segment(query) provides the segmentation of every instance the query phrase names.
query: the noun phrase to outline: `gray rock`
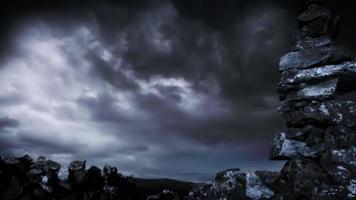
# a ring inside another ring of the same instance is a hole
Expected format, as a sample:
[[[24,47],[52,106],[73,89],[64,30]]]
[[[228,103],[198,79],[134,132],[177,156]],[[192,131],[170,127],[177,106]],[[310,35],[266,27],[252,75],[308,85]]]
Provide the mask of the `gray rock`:
[[[335,166],[342,166],[346,168],[352,172],[356,172],[356,146],[352,146],[352,147],[341,149],[332,149],[328,151],[323,154],[320,161],[322,165],[325,169],[328,169]]]
[[[307,137],[307,132],[305,130],[296,128],[291,128],[284,132],[286,134],[286,138],[293,140],[304,141]]]
[[[344,184],[348,182],[351,176],[351,172],[347,169],[344,167],[339,165],[327,170],[328,173],[333,180],[334,181],[338,184]]]
[[[309,69],[291,70],[283,71],[282,74],[281,80],[279,84],[279,87],[284,87],[288,85],[298,85],[302,83],[308,83],[319,82],[324,81],[331,78],[337,77],[341,79],[345,76],[351,77],[356,76],[356,63],[355,61],[351,61],[349,62],[345,62],[340,64],[323,66]]]
[[[356,131],[347,127],[341,126],[332,126],[328,128],[324,136],[324,140],[327,145],[331,148],[349,147],[352,146],[356,145]]]
[[[50,160],[48,160],[47,163],[46,170],[46,174],[49,180],[49,183],[52,184],[52,183],[57,181],[58,175],[59,169],[60,171],[61,166],[60,164],[54,161]]]
[[[309,22],[314,20],[320,17],[325,16],[330,16],[330,11],[325,6],[316,4],[312,4],[308,6],[306,10],[300,14],[299,15],[297,19],[298,21],[303,22]]]
[[[86,161],[74,161],[70,163],[68,171],[69,172],[68,177],[68,181],[75,184],[76,185],[83,185],[85,182],[87,177],[86,176],[86,170],[85,172],[86,165]]]
[[[228,169],[230,170],[225,170],[217,174],[213,184],[212,188],[215,194],[218,194],[218,199],[248,199],[255,200],[266,199],[270,199],[274,196],[274,192],[268,187],[264,184],[256,173],[252,172],[245,172],[238,169]]]
[[[32,164],[33,160],[29,155],[24,155],[26,156],[23,156],[20,158],[19,159],[21,162],[27,165],[28,165]]]
[[[19,165],[20,164],[20,160],[18,158],[14,157],[5,157],[3,160],[4,163],[8,165]]]
[[[278,173],[265,171],[253,172],[241,171],[243,170],[237,169],[229,169],[219,172],[216,176],[212,184],[206,184],[195,189],[189,195],[188,199],[202,200],[219,199],[233,199],[256,200],[261,200],[272,199],[274,195],[273,191],[266,183],[272,185],[275,180],[277,179]]]
[[[314,90],[319,91],[317,87],[325,88],[325,83],[331,83],[333,79],[337,83],[334,89],[334,95],[329,95],[331,96],[347,94],[348,93],[356,90],[356,62],[352,61],[353,62],[347,62],[337,65],[329,65],[321,67],[314,68],[301,70],[288,70],[283,72],[281,80],[278,87],[278,91],[280,95],[280,99],[284,100],[287,98],[299,98],[296,94],[305,88],[309,88],[309,92]]]
[[[325,132],[327,130],[320,128],[316,127],[312,125],[309,125],[305,127],[304,128],[308,135],[305,141],[305,143],[309,146],[317,145],[322,143],[324,138]]]
[[[356,127],[356,106],[354,102],[350,101],[326,101],[322,103],[313,101],[302,107],[296,107],[293,102],[285,102],[279,110],[284,117],[286,118],[288,125],[292,127],[297,126],[301,126],[310,124],[333,125],[340,125],[351,128]]]
[[[290,128],[286,131],[284,132],[286,135],[287,139],[295,140],[304,142],[307,144],[305,145],[311,146],[322,142],[323,140],[324,134],[326,131],[325,129],[317,127],[313,125],[306,125],[305,127],[301,128]]]
[[[348,194],[349,193],[347,189],[347,187],[339,185],[337,186],[332,186],[326,187],[318,193],[318,194],[315,199],[326,200],[347,200],[352,200]]]
[[[52,183],[57,180],[58,176],[58,173],[61,167],[62,166],[58,163],[51,160],[46,160],[48,159],[43,156],[39,156],[41,157],[38,157],[37,161],[32,164],[31,169],[31,170],[33,177],[37,179],[38,178],[38,174],[45,175],[48,177],[50,183]]]
[[[295,199],[311,199],[312,196],[316,196],[319,191],[320,191],[322,186],[327,182],[327,175],[323,173],[322,169],[316,161],[309,159],[302,158],[298,156],[292,158],[285,166],[283,170],[286,174],[287,181],[291,184],[293,190],[288,192],[294,193],[293,196],[298,197]]]
[[[278,180],[280,173],[276,171],[261,171],[259,170],[254,173],[259,177],[263,184],[265,184],[267,187],[271,188],[275,187],[276,183],[277,179]]]
[[[333,19],[330,15],[323,15],[312,21],[304,25],[301,30],[302,30],[303,35],[309,37],[317,37],[328,33],[330,21],[334,20]]]
[[[283,71],[291,69],[304,69],[313,67],[317,67],[322,65],[331,64],[337,62],[341,62],[345,61],[350,60],[351,56],[342,49],[335,47],[320,47],[322,48],[310,49],[304,49],[299,51],[287,53],[287,54],[281,57],[279,64],[279,71]]]
[[[38,169],[43,171],[44,172],[46,171],[47,163],[48,162],[47,158],[43,156],[39,156],[35,162],[33,163],[32,168]]]
[[[118,171],[116,167],[111,166],[107,165],[105,165],[103,169],[104,175],[107,177],[113,176],[117,175]]]
[[[288,159],[294,156],[301,155],[305,157],[310,157],[314,158],[318,156],[318,151],[308,146],[303,142],[289,139],[287,139],[286,133],[282,132],[282,133],[276,135],[273,140],[269,157],[272,160],[283,160]]]
[[[246,188],[246,174],[239,169],[229,169],[218,173],[217,174],[215,178],[212,186],[212,190],[221,198],[234,199],[242,199],[246,198],[245,192]]]
[[[254,173],[247,173],[246,176],[246,190],[245,192],[247,197],[254,200],[266,199],[270,199],[274,196],[274,192],[269,188],[265,185],[264,185],[258,176]]]
[[[355,199],[356,197],[356,179],[352,179],[347,187],[348,193],[347,192],[347,197],[351,199]]]
[[[349,167],[350,167],[351,170],[355,170],[356,168],[356,146],[353,146],[348,148],[342,149],[335,149],[330,151],[330,158],[329,156],[330,161],[337,163],[344,164]]]
[[[331,80],[312,85],[308,85],[299,90],[296,94],[291,96],[287,97],[287,99],[298,100],[324,100],[332,98],[336,95],[338,84],[338,79],[333,79]]]
[[[329,36],[324,36],[326,35],[315,38],[307,37],[297,40],[295,44],[292,48],[295,51],[305,49],[309,49],[321,47],[327,46],[331,45],[332,42]]]
[[[74,161],[72,162],[71,162],[69,166],[69,170],[74,171],[78,171],[85,170],[86,165],[86,161]]]
[[[308,105],[303,108],[296,108],[290,107],[290,104],[286,103],[286,104],[282,106],[279,110],[284,117],[287,121],[287,125],[290,127],[297,127],[306,125],[311,124],[323,124],[328,123],[330,116],[329,112],[326,108],[326,107],[319,104],[313,105],[315,104]],[[283,107],[287,107],[291,109],[292,110],[287,110]]]

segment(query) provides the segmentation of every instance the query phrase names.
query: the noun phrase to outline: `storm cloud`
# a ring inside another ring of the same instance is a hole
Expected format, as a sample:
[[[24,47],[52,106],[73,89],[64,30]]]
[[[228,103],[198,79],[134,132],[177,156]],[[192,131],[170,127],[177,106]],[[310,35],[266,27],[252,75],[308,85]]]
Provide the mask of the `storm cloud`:
[[[279,77],[277,66],[279,57],[289,49],[290,37],[296,26],[294,20],[299,8],[298,2],[272,1],[202,1],[174,0],[168,1],[99,1],[74,2],[18,1],[3,7],[0,23],[4,30],[0,37],[2,43],[0,54],[0,154],[17,154],[44,155],[65,163],[75,159],[85,159],[91,164],[101,165],[108,164],[116,165],[124,173],[147,177],[168,177],[189,180],[210,180],[216,171],[231,167],[273,169],[277,169],[281,163],[266,160],[272,135],[283,129],[283,121],[275,110],[280,104],[275,90]],[[347,36],[348,32],[340,32]]]

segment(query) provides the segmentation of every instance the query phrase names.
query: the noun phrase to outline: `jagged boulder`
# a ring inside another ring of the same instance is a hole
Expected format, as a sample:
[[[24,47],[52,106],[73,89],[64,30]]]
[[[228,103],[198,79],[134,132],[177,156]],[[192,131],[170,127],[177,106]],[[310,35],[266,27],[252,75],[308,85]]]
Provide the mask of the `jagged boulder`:
[[[194,200],[202,199],[206,200],[211,199],[231,199],[254,200],[271,199],[274,195],[274,191],[270,188],[273,184],[276,179],[276,173],[272,172],[261,171],[255,172],[251,172],[243,171],[239,169],[227,169],[217,174],[212,184],[201,187],[192,193],[187,199],[196,199]]]
[[[276,135],[274,139],[271,147],[270,156],[269,156],[271,160],[283,160],[288,159],[294,156],[300,155],[305,157],[309,157],[316,158],[319,154],[318,149],[309,146],[305,143],[300,141],[289,139],[287,137],[286,133],[283,132],[277,135]]]

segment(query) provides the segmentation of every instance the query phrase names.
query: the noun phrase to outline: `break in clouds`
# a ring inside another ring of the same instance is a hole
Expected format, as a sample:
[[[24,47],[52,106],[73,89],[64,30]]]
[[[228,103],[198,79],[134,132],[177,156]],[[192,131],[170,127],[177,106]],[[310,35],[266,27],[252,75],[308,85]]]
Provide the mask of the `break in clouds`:
[[[267,156],[271,137],[282,128],[283,121],[275,110],[280,105],[275,90],[278,79],[277,65],[279,57],[289,45],[288,33],[295,13],[286,10],[284,4],[261,1],[228,1],[224,4],[206,4],[201,1],[147,1],[143,4],[106,2],[94,5],[76,6],[65,5],[40,8],[17,17],[1,40],[6,42],[1,50],[0,77],[0,154],[28,154],[34,156],[43,155],[64,163],[77,159],[85,159],[90,164],[102,165],[107,164],[115,165],[124,173],[147,177],[168,177],[189,180],[210,180],[215,172],[225,168],[238,167],[249,169],[261,168],[270,169],[278,167],[281,163],[268,161]]]

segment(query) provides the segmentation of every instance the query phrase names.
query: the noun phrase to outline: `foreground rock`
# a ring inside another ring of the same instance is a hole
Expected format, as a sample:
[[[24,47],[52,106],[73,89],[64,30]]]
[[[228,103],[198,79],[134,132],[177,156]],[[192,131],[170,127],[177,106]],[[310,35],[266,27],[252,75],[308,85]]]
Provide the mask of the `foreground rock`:
[[[211,184],[204,185],[197,188],[188,195],[187,199],[193,200],[228,199],[240,199],[244,200],[259,199],[271,199],[275,195],[273,191],[274,186],[278,177],[278,173],[274,172],[260,171],[255,172],[251,172],[243,171],[239,169],[229,169],[218,173],[214,180]]]
[[[183,199],[192,191],[195,184],[190,182],[184,182],[167,179],[147,179],[128,177],[118,172],[116,167],[106,165],[101,169],[95,166],[87,167],[85,161],[75,161],[71,162],[67,170],[68,176],[58,175],[61,168],[60,164],[41,156],[34,160],[27,155],[22,157],[0,157],[0,200],[143,200],[147,199],[172,200],[178,200]]]
[[[134,200],[138,199],[157,200],[191,200],[238,199],[272,199],[275,195],[275,191],[278,191],[278,173],[265,171],[250,172],[237,169],[233,169],[225,170],[217,174],[213,182],[209,184],[194,184],[187,182],[180,182],[167,179],[163,179],[159,181],[146,179],[135,179],[127,177],[119,173],[116,167],[108,166],[104,166],[103,170],[97,167],[92,166],[87,169],[85,161],[74,161],[69,164],[67,177],[58,177],[61,165],[42,156],[35,160],[27,156],[22,157],[9,157],[0,159],[0,199],[5,200],[26,199],[33,200],[122,200]],[[341,159],[334,156],[333,162],[344,163]],[[349,151],[343,153],[343,155],[351,156]]]
[[[110,173],[102,173],[102,170],[94,166],[90,167],[87,171],[85,161],[75,161],[71,163],[68,169],[69,175],[65,181],[58,178],[58,173],[61,167],[60,164],[41,156],[35,162],[28,156],[22,157],[9,157],[0,159],[0,199],[9,200],[16,199],[53,200],[51,199],[70,200],[100,200],[123,199],[141,199],[138,195],[139,191],[131,179],[120,174],[115,170],[111,170]]]

